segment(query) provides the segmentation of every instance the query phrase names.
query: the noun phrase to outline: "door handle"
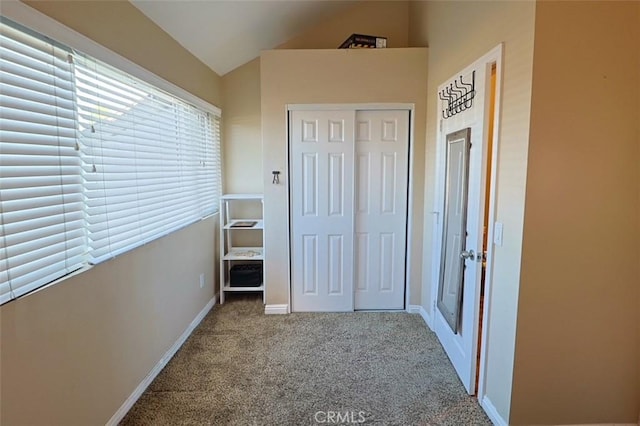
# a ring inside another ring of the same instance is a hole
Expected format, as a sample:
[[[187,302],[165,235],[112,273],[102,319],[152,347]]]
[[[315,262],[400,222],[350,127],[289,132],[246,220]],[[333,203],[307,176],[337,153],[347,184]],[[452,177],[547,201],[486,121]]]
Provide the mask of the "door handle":
[[[475,261],[475,254],[473,250],[465,251],[467,250],[460,252],[460,258],[465,259],[465,260],[468,259],[473,261],[474,259]]]

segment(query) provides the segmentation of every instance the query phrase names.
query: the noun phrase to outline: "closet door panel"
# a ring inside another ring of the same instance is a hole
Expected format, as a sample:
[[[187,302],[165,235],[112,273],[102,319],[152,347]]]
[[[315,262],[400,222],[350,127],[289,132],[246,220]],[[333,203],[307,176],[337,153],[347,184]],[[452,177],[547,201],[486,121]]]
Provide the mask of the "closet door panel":
[[[355,298],[355,309],[367,310],[372,309],[403,309],[405,297],[406,236],[407,216],[408,162],[409,132],[409,111],[357,111],[356,116],[356,138],[355,142],[356,158],[356,194],[357,206],[355,214],[356,249],[355,260],[356,275]]]
[[[291,111],[290,117],[291,232],[292,298],[292,310],[297,312],[324,311],[353,311],[354,249],[354,196],[353,192],[354,172],[354,111]]]

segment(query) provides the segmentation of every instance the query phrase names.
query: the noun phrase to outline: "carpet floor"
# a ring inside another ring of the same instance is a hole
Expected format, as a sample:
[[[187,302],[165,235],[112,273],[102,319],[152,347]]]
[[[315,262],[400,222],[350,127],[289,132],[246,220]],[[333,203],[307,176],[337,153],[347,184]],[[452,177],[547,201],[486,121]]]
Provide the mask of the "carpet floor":
[[[476,399],[466,394],[436,337],[426,326],[420,316],[404,313],[303,313],[287,315],[265,315],[261,299],[240,296],[216,307],[210,312],[124,418],[120,425],[303,425],[347,423],[386,425],[491,425]]]

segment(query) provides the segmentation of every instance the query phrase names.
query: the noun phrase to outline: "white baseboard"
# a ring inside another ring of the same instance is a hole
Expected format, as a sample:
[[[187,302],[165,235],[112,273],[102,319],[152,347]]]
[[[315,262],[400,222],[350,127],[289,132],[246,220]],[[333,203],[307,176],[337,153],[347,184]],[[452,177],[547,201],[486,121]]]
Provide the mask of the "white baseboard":
[[[216,294],[198,314],[183,333],[158,362],[147,375],[109,420],[105,426],[115,426],[120,422],[135,403],[140,397],[155,378],[183,344],[197,326],[217,302],[217,296]]]
[[[287,304],[273,304],[271,305],[265,305],[265,314],[288,314],[289,312],[289,305]]]
[[[481,406],[487,415],[494,425],[499,426],[508,426],[508,422],[503,419],[489,398],[485,396],[482,399],[480,403]]]
[[[427,311],[420,305],[409,305],[407,309],[407,312],[414,314],[419,314],[423,319],[429,328],[429,329],[433,330],[432,320],[431,317]]]

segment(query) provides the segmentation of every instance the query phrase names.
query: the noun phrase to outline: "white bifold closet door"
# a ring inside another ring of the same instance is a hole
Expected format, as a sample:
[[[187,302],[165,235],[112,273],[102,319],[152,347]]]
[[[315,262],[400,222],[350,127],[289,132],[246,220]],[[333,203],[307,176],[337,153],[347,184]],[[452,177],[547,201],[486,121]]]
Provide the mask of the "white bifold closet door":
[[[291,229],[292,311],[345,311],[375,309],[404,309],[407,207],[409,114],[407,110],[377,111],[292,111],[290,117]]]

